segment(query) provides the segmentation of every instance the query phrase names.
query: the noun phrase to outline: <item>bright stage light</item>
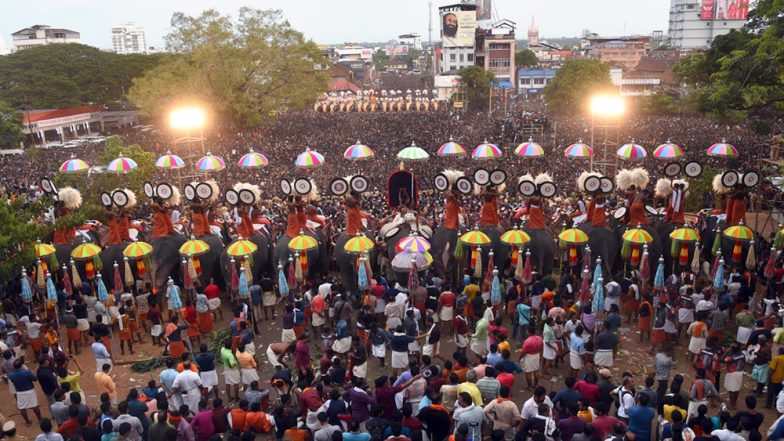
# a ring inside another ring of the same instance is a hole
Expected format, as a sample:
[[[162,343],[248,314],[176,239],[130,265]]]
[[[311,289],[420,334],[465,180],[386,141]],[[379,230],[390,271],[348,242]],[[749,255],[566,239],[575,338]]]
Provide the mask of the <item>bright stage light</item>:
[[[172,128],[184,130],[193,129],[198,129],[203,127],[206,121],[205,111],[203,109],[196,107],[186,107],[173,110],[170,114],[169,117],[170,124]]]
[[[590,104],[591,114],[598,116],[602,116],[617,117],[623,115],[625,112],[625,102],[620,96],[606,95],[599,95],[592,98]]]

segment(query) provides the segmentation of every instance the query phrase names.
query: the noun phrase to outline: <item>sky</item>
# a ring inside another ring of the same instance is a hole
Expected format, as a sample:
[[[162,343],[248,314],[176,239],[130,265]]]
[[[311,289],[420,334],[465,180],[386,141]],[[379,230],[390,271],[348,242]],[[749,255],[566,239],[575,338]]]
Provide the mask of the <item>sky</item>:
[[[241,5],[264,9],[281,9],[293,27],[319,44],[337,44],[347,42],[385,42],[405,33],[419,33],[426,43],[428,34],[428,0],[225,0],[217,1],[195,0],[143,0],[108,2],[101,0],[38,0],[34,2],[17,0],[2,0],[2,12],[0,16],[0,36],[9,48],[12,44],[10,34],[28,26],[40,24],[80,31],[82,43],[104,48],[111,48],[111,27],[131,21],[145,28],[148,46],[162,47],[172,13],[177,11],[196,16],[206,9],[216,8],[225,14],[236,14]],[[511,20],[517,23],[516,34],[520,40],[526,38],[528,25],[534,15],[542,38],[577,37],[584,28],[603,35],[639,34],[646,35],[655,30],[667,31],[669,0],[493,0],[494,16]],[[433,0],[433,40],[439,39],[437,7],[458,2],[443,0]]]

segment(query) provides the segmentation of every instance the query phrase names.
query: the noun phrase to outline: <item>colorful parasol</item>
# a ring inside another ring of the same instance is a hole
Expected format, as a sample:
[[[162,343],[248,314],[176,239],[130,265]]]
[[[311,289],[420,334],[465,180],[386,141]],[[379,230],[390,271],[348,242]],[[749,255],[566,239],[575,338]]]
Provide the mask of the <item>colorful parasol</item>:
[[[125,247],[123,251],[123,255],[127,257],[132,259],[136,259],[144,257],[152,252],[152,245],[146,242],[141,241],[137,241],[130,244]]]
[[[107,165],[106,170],[119,173],[126,173],[138,167],[136,161],[130,158],[127,158],[120,154],[119,157],[113,160]]]
[[[741,241],[747,241],[753,239],[753,233],[751,229],[741,224],[726,228],[722,233],[726,237],[736,240]]]
[[[311,148],[306,148],[306,150],[298,155],[295,161],[295,166],[299,168],[313,168],[322,166],[325,160],[324,156],[318,152],[310,149]]]
[[[51,244],[42,243],[39,241],[34,244],[35,251],[37,257],[45,257],[55,253],[56,249]]]
[[[349,147],[345,150],[343,155],[345,159],[352,160],[356,160],[367,159],[371,158],[375,156],[375,152],[371,148],[357,140],[357,142]]]
[[[647,151],[640,145],[633,142],[624,144],[617,150],[616,155],[619,158],[625,160],[639,160],[643,159],[647,157]]]
[[[222,170],[226,167],[225,162],[221,157],[212,155],[209,151],[207,155],[198,160],[196,164],[196,170],[200,172],[207,172],[218,171]]]
[[[156,160],[155,167],[163,169],[178,169],[184,167],[185,163],[181,157],[168,151],[167,153]]]
[[[720,143],[713,144],[712,146],[708,148],[707,153],[709,156],[726,157],[738,157],[739,153],[736,147],[730,144],[728,144],[724,138]]]
[[[397,254],[392,260],[392,265],[394,269],[410,270],[414,264],[418,270],[424,270],[429,266],[428,259],[425,253],[409,252],[405,251]]]
[[[624,241],[629,242],[633,244],[647,244],[653,242],[653,238],[650,233],[645,230],[641,228],[633,228],[635,229],[630,229],[623,233],[622,237]]]
[[[671,239],[679,241],[688,242],[695,242],[700,240],[700,235],[698,231],[692,228],[686,227],[682,228],[679,228],[673,231],[669,235]]]
[[[523,246],[525,244],[531,240],[530,236],[524,231],[520,229],[512,229],[505,232],[500,238],[502,242],[519,247]]]
[[[375,245],[372,240],[362,234],[357,236],[353,237],[346,242],[344,246],[344,250],[350,253],[355,254],[360,254],[365,252],[374,248]]]
[[[586,159],[592,157],[594,152],[592,148],[586,144],[581,141],[583,140],[578,140],[578,142],[567,147],[564,151],[565,157],[575,159]]]
[[[463,234],[460,238],[461,241],[466,244],[480,246],[490,244],[491,240],[488,235],[481,231],[477,230],[473,230]]]
[[[657,146],[653,152],[653,157],[657,159],[664,160],[669,160],[678,159],[682,158],[684,154],[683,149],[679,146],[670,142],[669,138],[666,143]]]
[[[97,255],[101,253],[101,249],[98,245],[91,243],[83,243],[75,247],[71,252],[71,257],[75,259],[80,260],[90,259]]]
[[[179,249],[179,253],[184,255],[191,256],[197,256],[205,253],[209,251],[210,247],[206,242],[201,240],[192,238],[184,243]]]
[[[85,172],[89,170],[88,164],[84,161],[76,158],[74,154],[71,154],[69,159],[62,163],[59,169],[59,172],[64,173],[74,173]]]
[[[404,161],[409,161],[426,160],[429,158],[429,154],[425,150],[421,148],[416,146],[415,142],[412,142],[411,146],[406,147],[397,153],[397,158]]]
[[[250,149],[249,153],[247,153],[241,157],[238,163],[239,166],[245,168],[252,168],[263,167],[267,166],[269,162],[267,158],[264,154],[256,152],[252,149]]]
[[[486,160],[499,158],[504,154],[501,148],[494,144],[488,143],[486,139],[483,143],[475,147],[471,154],[471,158],[477,160]]]
[[[572,244],[579,244],[586,243],[589,238],[587,234],[583,231],[579,229],[575,228],[571,228],[565,230],[560,233],[558,237],[562,242]]]
[[[527,157],[531,158],[536,157],[540,157],[544,156],[544,150],[539,144],[534,142],[531,137],[527,142],[521,143],[515,150],[515,154],[522,157]]]
[[[413,252],[418,252],[423,253],[429,251],[431,247],[431,245],[428,240],[423,237],[413,234],[412,235],[406,236],[400,239],[396,245],[394,249],[398,252],[406,251]]]
[[[301,252],[310,250],[318,247],[318,243],[316,239],[310,236],[304,234],[304,232],[300,231],[300,235],[296,236],[289,241],[288,246],[290,250],[295,251]]]
[[[467,153],[466,149],[458,143],[453,140],[452,136],[450,136],[449,141],[441,146],[438,150],[437,153],[438,156],[462,156]]]
[[[239,239],[229,244],[226,248],[226,253],[231,256],[239,257],[246,256],[253,254],[259,248],[256,244],[249,240],[245,239]]]

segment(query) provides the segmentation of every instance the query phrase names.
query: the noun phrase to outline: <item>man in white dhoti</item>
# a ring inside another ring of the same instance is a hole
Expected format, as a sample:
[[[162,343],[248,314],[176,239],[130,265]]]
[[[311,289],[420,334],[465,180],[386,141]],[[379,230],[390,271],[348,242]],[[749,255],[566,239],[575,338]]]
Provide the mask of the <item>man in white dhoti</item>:
[[[201,394],[203,387],[199,374],[191,370],[191,362],[187,360],[183,362],[183,371],[177,374],[174,380],[173,387],[173,392],[181,394],[183,404],[187,405],[190,411],[198,411],[198,404],[201,399]]]
[[[613,357],[618,344],[618,338],[616,333],[612,331],[602,324],[602,330],[597,334],[595,344],[594,364],[601,367],[605,367],[609,368],[613,366],[614,361]]]

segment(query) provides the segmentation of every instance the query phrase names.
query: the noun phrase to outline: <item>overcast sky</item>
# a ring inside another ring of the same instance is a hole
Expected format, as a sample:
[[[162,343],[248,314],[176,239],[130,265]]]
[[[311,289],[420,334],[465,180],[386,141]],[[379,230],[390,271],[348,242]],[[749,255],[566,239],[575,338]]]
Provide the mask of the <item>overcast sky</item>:
[[[427,42],[428,30],[428,0],[226,0],[216,1],[194,0],[142,0],[107,2],[103,0],[2,0],[0,19],[0,35],[8,47],[12,46],[10,34],[30,25],[41,24],[71,29],[80,32],[83,43],[103,48],[111,48],[111,26],[131,21],[145,28],[148,46],[162,46],[172,12],[182,11],[190,15],[198,15],[202,10],[215,7],[223,13],[235,14],[240,6],[281,9],[293,26],[318,43],[328,44],[363,41],[388,41],[403,33],[418,32]],[[584,28],[603,35],[648,34],[654,30],[667,31],[669,0],[494,0],[495,16],[509,19],[517,23],[517,38],[524,38],[532,16],[535,16],[542,37],[578,36]],[[433,0],[435,18],[438,6],[454,3],[458,1]],[[438,19],[434,19],[433,40],[438,38]]]

